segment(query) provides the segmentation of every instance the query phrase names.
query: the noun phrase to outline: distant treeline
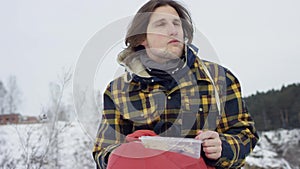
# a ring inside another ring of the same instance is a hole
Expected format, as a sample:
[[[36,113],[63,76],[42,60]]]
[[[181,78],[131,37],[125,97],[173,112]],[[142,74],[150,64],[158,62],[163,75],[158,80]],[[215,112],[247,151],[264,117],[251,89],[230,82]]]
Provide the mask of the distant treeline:
[[[272,90],[265,92],[259,92],[246,98],[245,99],[248,109],[254,120],[256,128],[261,131],[264,130],[272,130],[280,128],[290,129],[293,128],[300,128],[300,84],[292,84],[287,86],[283,86],[280,90]]]

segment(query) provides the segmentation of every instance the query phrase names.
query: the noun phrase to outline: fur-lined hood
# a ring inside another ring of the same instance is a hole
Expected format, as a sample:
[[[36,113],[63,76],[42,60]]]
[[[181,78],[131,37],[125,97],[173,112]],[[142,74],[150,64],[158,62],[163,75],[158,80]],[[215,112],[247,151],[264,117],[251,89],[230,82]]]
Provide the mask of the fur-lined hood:
[[[117,60],[120,65],[125,67],[127,72],[128,72],[131,74],[135,74],[141,77],[148,78],[152,77],[147,73],[145,66],[142,63],[140,59],[139,54],[141,54],[141,52],[136,52],[129,49],[124,49],[123,51],[119,53]]]
[[[136,52],[129,49],[125,49],[119,53],[117,60],[120,65],[125,67],[126,71],[131,74],[135,74],[143,78],[151,78],[151,76],[146,70],[146,68],[142,63],[139,56],[139,55],[144,53],[141,53],[146,51],[144,50],[138,51]],[[185,56],[187,57],[187,51],[189,50],[195,55],[197,55],[198,50],[197,48],[193,46],[187,45],[185,48],[185,52],[186,52]],[[186,63],[185,64],[186,66]]]

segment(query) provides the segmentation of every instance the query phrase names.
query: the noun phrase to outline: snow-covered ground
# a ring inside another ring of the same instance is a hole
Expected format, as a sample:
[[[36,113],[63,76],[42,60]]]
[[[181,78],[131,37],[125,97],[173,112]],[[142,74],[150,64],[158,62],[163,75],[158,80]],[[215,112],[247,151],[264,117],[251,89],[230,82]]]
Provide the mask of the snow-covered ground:
[[[23,169],[33,169],[38,168],[45,169],[49,168],[74,169],[95,168],[91,153],[93,141],[83,131],[80,125],[76,122],[68,123],[58,122],[60,123],[50,124],[45,123],[41,124],[21,125],[8,125],[0,126],[0,168],[7,169],[12,168]],[[289,168],[300,169],[300,161],[298,157],[300,156],[300,130],[293,129],[295,130],[281,130],[265,132],[260,133],[260,140],[253,153],[246,159],[247,165],[243,168],[256,168],[291,169]]]
[[[78,123],[67,123],[59,122],[54,125],[49,123],[24,125],[26,124],[18,125],[8,125],[0,126],[0,169],[7,169],[12,168],[21,169],[51,169],[59,168],[64,169],[82,169],[95,168],[91,153],[92,143],[85,134]]]
[[[286,130],[280,129],[280,130],[264,132],[260,133],[260,139],[258,144],[255,148],[253,153],[246,159],[247,165],[258,168],[287,169],[293,168],[294,169],[300,169],[300,129]]]

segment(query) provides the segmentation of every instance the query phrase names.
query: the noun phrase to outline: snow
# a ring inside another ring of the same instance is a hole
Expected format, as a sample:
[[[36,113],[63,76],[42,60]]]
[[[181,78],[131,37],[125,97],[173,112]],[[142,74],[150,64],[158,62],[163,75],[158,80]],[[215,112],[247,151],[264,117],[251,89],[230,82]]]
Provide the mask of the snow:
[[[297,158],[300,154],[299,146],[300,140],[300,129],[287,130],[279,129],[280,130],[263,132],[260,135],[260,139],[257,145],[254,150],[250,156],[246,158],[247,164],[250,166],[254,166],[264,168],[275,168],[290,169],[292,168],[299,169],[300,163],[299,159]],[[292,154],[296,152],[298,154]]]
[[[48,169],[52,168],[71,169],[81,169],[96,168],[92,156],[92,151],[93,141],[89,135],[85,133],[80,124],[77,122],[68,123],[64,122],[58,122],[56,123],[52,123],[9,125],[4,125],[0,126],[0,168],[6,169],[11,168],[23,169],[28,168],[32,169],[39,168]],[[295,169],[299,169],[300,163],[298,157],[300,153],[299,147],[300,139],[300,129],[286,130],[281,130],[261,132],[259,142],[252,153],[246,159],[247,165],[243,168],[270,168]]]
[[[94,165],[91,152],[92,142],[82,131],[79,124],[75,122],[71,123],[57,122],[54,127],[47,123],[40,124],[20,125],[8,125],[0,126],[0,168],[15,168],[19,169],[28,168],[61,168],[65,169],[88,168],[95,168]]]

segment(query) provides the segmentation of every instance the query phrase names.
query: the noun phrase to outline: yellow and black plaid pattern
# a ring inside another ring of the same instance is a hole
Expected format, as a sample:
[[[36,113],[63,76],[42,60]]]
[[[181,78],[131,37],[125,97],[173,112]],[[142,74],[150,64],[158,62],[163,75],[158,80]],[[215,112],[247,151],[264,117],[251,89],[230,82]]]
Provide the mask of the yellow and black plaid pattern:
[[[217,112],[216,100],[213,96],[215,91],[210,80],[201,67],[200,60],[197,58],[190,70],[185,75],[177,80],[178,85],[169,90],[158,83],[149,84],[145,85],[140,82],[133,81],[129,83],[124,82],[124,77],[121,77],[111,82],[104,94],[104,107],[102,120],[94,148],[94,156],[99,168],[105,168],[106,165],[105,160],[109,154],[118,144],[123,143],[126,135],[140,129],[147,129],[152,130],[157,122],[161,121],[170,122],[179,129],[178,134],[182,137],[195,137],[197,130],[208,129],[210,124],[205,123],[209,115]],[[242,101],[240,85],[238,81],[230,71],[216,64],[209,62],[204,62],[208,68],[218,86],[222,103],[222,115],[219,121],[216,121],[217,125],[216,131],[220,132],[220,137],[222,141],[222,157],[217,161],[213,161],[206,159],[207,163],[224,168],[237,168],[243,165],[245,158],[252,150],[258,139],[254,124]],[[167,129],[165,135],[172,131]]]

